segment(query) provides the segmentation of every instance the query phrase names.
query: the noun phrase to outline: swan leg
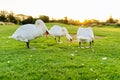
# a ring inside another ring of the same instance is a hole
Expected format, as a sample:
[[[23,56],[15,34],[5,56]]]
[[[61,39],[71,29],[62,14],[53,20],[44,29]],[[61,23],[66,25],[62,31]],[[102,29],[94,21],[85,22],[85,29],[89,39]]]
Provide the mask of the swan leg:
[[[92,48],[92,42],[90,40],[90,48]]]
[[[92,45],[94,45],[94,40],[92,40]]]
[[[58,38],[58,42],[60,42],[60,35]]]
[[[82,45],[81,47],[81,42],[79,42],[79,46],[81,49]]]
[[[57,41],[56,36],[55,38],[54,38],[57,43]]]
[[[26,42],[27,48],[30,48],[29,43],[30,42]]]

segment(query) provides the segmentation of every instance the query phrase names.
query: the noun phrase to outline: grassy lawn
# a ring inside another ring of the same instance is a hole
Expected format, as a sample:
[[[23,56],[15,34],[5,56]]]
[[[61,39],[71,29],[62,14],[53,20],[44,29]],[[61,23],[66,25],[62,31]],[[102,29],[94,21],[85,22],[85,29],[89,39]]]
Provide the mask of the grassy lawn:
[[[78,48],[78,43],[76,40],[76,33],[79,26],[68,25],[56,23],[48,23],[46,24],[49,30],[52,25],[57,24],[66,27],[71,35],[73,36],[74,41],[71,43],[67,41],[65,37],[62,37],[62,43],[60,44],[55,42],[54,38],[50,36],[47,38],[43,36],[32,41],[31,41],[30,45],[35,47],[35,50],[27,49],[25,43],[23,42],[17,41],[13,39],[9,39],[8,36],[11,36],[14,31],[20,26],[16,25],[10,25],[0,26],[0,80],[120,80],[120,32],[120,28],[108,27],[93,27],[93,30],[96,37],[95,42],[95,43],[92,49],[82,49]]]

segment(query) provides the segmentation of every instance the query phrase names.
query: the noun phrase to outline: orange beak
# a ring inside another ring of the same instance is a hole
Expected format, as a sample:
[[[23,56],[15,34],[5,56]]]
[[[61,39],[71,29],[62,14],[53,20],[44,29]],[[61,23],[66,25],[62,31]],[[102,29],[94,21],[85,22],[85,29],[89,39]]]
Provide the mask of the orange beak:
[[[46,38],[48,36],[49,32],[47,30],[46,33]]]

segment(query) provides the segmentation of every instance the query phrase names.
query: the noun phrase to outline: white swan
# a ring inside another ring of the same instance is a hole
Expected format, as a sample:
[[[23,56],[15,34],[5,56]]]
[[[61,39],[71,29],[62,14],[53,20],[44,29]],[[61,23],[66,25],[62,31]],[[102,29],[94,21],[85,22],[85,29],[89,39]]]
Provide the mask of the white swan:
[[[77,38],[79,43],[79,47],[83,48],[82,47],[81,44],[84,43],[90,42],[90,48],[92,48],[92,44],[94,41],[94,35],[93,31],[91,27],[87,27],[89,28],[79,28],[77,32]]]
[[[58,41],[59,43],[60,41],[60,37],[62,36],[66,36],[66,38],[70,41],[72,41],[72,38],[69,34],[66,28],[65,27],[61,27],[57,25],[55,25],[52,27],[51,28],[49,31],[49,32],[53,37],[54,35],[55,41],[57,36],[59,38]]]
[[[32,40],[36,38],[42,36],[46,31],[46,36],[48,34],[48,30],[46,26],[43,21],[39,19],[40,20],[36,20],[35,25],[33,24],[26,24],[21,26],[14,32],[12,36],[8,37],[11,38],[22,41],[22,42],[26,42],[27,47],[30,48],[29,44],[31,40]]]

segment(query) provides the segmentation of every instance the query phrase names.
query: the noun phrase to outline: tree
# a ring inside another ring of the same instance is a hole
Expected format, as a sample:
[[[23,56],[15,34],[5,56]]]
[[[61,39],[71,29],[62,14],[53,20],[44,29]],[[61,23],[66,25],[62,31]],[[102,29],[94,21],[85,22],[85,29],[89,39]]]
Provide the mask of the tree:
[[[34,24],[35,20],[32,16],[27,17],[29,18],[23,20],[22,23],[23,24],[28,24],[29,23]]]
[[[64,22],[62,23],[68,24],[68,19],[66,15],[64,18]]]
[[[0,11],[0,21],[1,21],[5,22],[7,19],[8,12],[6,11]]]
[[[112,17],[111,15],[107,21],[106,19],[106,23],[115,23],[116,22]]]
[[[73,19],[69,19],[68,22],[68,24],[75,24]]]
[[[91,24],[90,20],[86,20],[86,18],[83,23],[83,25],[90,25]]]
[[[14,13],[12,12],[8,14],[7,19],[8,22],[11,22],[16,24],[19,23],[19,19],[18,21],[16,17],[15,19]]]
[[[39,19],[40,19],[44,21],[45,22],[49,22],[49,16],[41,15],[40,14]]]

